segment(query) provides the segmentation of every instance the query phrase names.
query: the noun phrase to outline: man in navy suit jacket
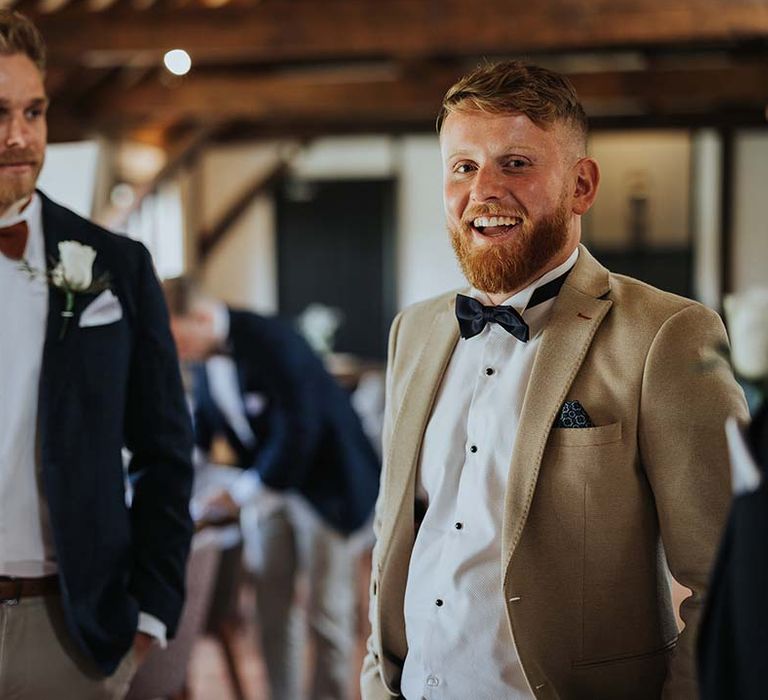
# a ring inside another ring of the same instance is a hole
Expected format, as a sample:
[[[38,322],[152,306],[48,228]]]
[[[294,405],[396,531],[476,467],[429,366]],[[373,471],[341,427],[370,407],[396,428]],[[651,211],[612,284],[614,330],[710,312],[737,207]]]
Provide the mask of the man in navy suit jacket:
[[[46,98],[43,86],[44,47],[35,27],[20,14],[0,12],[0,426],[0,698],[120,698],[125,694],[130,677],[153,640],[173,636],[183,603],[185,562],[192,530],[189,510],[192,436],[164,301],[148,252],[141,244],[105,231],[34,191],[46,147]],[[127,505],[122,448],[131,452],[132,501]]]
[[[311,697],[340,700],[348,696],[354,636],[355,576],[354,560],[345,537],[369,521],[378,491],[379,461],[346,394],[302,337],[282,320],[226,307],[194,296],[180,279],[169,296],[173,330],[182,360],[209,360],[195,373],[195,429],[197,446],[209,454],[217,435],[225,440],[244,472],[231,490],[212,497],[211,504],[230,513],[242,506],[246,564],[255,574],[261,641],[273,700],[294,700],[302,696],[301,663],[304,658],[293,638],[292,606],[297,568],[309,569],[309,626],[315,642],[316,658]],[[292,493],[300,497],[279,498],[276,493]]]
[[[768,551],[766,544],[768,538],[768,404],[764,403],[755,415],[743,440],[743,452],[732,455],[732,460],[739,460],[747,464],[734,464],[732,468],[752,470],[755,486],[742,491],[735,495],[713,573],[712,580],[698,639],[698,663],[700,690],[702,700],[717,700],[721,698],[738,698],[742,700],[763,700],[768,692]],[[743,439],[738,432],[732,439],[737,442]]]

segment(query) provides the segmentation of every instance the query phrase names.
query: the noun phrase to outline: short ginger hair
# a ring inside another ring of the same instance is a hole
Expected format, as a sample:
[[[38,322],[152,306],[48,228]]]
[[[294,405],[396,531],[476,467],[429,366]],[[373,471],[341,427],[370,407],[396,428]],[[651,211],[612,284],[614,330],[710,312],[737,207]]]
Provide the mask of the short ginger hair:
[[[485,63],[458,80],[445,94],[436,124],[439,133],[448,115],[455,112],[476,110],[492,114],[523,114],[539,127],[547,129],[556,123],[562,123],[572,131],[581,150],[585,152],[588,129],[587,117],[572,84],[565,76],[545,68],[518,60],[512,60],[496,63]]]

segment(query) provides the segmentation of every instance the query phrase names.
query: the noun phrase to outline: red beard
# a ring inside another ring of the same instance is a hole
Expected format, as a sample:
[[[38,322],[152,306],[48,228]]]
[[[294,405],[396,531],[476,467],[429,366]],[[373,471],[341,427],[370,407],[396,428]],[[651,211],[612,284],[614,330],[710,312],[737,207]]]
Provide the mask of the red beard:
[[[534,224],[520,212],[500,211],[498,207],[484,207],[472,212],[457,228],[449,228],[452,246],[464,275],[473,287],[489,294],[513,293],[544,274],[549,263],[563,251],[569,240],[568,221],[569,211],[564,196],[556,211]],[[518,216],[523,221],[506,241],[493,245],[479,246],[472,243],[473,231],[469,223],[476,217],[497,215]]]

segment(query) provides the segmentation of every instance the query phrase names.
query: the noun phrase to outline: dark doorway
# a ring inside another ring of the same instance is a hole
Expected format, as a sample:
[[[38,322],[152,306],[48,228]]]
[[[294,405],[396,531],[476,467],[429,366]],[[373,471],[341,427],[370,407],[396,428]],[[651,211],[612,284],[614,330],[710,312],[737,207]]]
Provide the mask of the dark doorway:
[[[385,359],[388,328],[394,314],[394,182],[389,180],[300,181],[288,180],[276,192],[279,314],[295,319],[310,303],[319,303],[340,309],[345,317],[335,337],[334,351],[354,354],[364,359]]]

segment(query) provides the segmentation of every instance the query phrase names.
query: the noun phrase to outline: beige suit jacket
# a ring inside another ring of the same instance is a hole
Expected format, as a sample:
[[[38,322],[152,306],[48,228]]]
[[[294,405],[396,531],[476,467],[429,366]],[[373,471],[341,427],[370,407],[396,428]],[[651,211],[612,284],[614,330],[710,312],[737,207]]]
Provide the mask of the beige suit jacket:
[[[694,644],[706,583],[730,499],[724,421],[730,415],[746,418],[745,398],[724,361],[705,371],[702,367],[710,350],[726,340],[718,314],[701,305],[605,270],[582,246],[579,258],[558,296],[542,338],[523,405],[517,442],[510,463],[501,536],[503,556],[498,569],[510,634],[516,644],[526,677],[537,698],[695,698]],[[371,634],[361,680],[363,700],[382,700],[398,694],[400,675],[407,650],[403,606],[409,562],[415,537],[414,508],[416,475],[422,439],[442,377],[459,337],[451,293],[411,307],[396,317],[391,332],[384,444],[385,462],[376,517],[377,536],[371,583]],[[597,427],[584,429],[553,428],[564,400],[580,400]],[[694,592],[680,607],[686,628],[679,638],[670,596],[665,561],[675,578]]]

